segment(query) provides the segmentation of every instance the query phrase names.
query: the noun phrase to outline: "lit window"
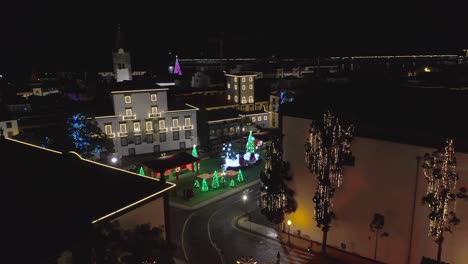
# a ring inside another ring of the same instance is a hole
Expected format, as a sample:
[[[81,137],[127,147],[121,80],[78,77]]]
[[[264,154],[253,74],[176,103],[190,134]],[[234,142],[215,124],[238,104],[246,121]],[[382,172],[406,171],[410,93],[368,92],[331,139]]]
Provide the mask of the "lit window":
[[[151,94],[151,101],[155,102],[156,100],[157,102],[157,94]]]
[[[178,127],[179,126],[178,123],[178,119],[174,118],[173,120],[172,118],[173,125],[172,123],[172,127]]]
[[[153,130],[152,121],[146,121],[146,130],[149,131]]]
[[[267,120],[267,116],[264,116],[263,120],[266,121]]]
[[[185,120],[185,126],[190,126],[191,124],[191,118],[190,117],[186,117]]]
[[[124,97],[125,103],[130,104],[132,101],[131,96],[126,96]]]
[[[252,82],[253,81],[253,77],[249,77],[249,81]]]
[[[255,120],[255,117],[252,117],[252,121],[255,122],[256,118]]]
[[[231,100],[231,95],[228,95],[228,100]]]
[[[131,108],[128,108],[125,110],[126,116],[132,116],[133,114],[133,112]]]
[[[230,83],[228,83],[227,86],[228,89],[230,89]]]
[[[234,100],[237,104],[238,100],[238,96],[234,96]]]
[[[244,85],[242,85],[242,90],[245,90],[246,88],[246,86]]]
[[[242,82],[245,82],[246,80],[246,78],[244,76],[242,79]]]
[[[237,88],[237,84],[236,85],[235,83],[234,88],[236,91],[238,87]]]
[[[253,103],[254,102],[253,97],[254,96],[249,96],[249,103]]]
[[[237,77],[234,77],[234,82],[237,82]]]
[[[257,120],[260,121],[261,121],[261,116],[258,116]]]
[[[249,89],[253,89],[253,85],[251,83],[249,86]]]
[[[111,135],[112,133],[112,125],[105,125],[105,132],[107,135]]]
[[[121,123],[123,124],[120,124],[120,133],[127,133],[127,127],[125,123]]]
[[[159,127],[160,129],[164,129],[165,127],[165,120],[159,120]]]
[[[246,97],[244,95],[242,98],[242,102],[243,104],[247,103]]]
[[[136,132],[139,132],[140,130],[140,123],[139,122],[135,122],[133,123],[134,127],[134,131]]]
[[[158,107],[156,106],[152,106],[151,109],[151,113],[153,114],[157,114],[158,110]]]

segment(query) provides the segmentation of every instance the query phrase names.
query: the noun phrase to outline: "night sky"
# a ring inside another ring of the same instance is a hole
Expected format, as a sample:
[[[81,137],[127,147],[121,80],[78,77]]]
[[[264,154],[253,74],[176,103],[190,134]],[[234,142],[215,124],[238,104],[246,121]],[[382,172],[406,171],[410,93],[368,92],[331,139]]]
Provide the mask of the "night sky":
[[[59,70],[70,71],[111,71],[111,51],[115,42],[116,27],[120,22],[126,44],[132,51],[132,62],[135,69],[158,69],[167,65],[167,53],[172,52],[182,57],[212,57],[215,53],[215,44],[208,40],[224,32],[225,39],[225,57],[260,57],[273,55],[280,56],[303,57],[322,55],[406,54],[410,53],[455,52],[463,48],[468,48],[468,19],[462,6],[444,6],[442,2],[435,4],[426,3],[425,6],[376,3],[372,6],[345,6],[338,4],[326,6],[309,5],[293,3],[289,6],[259,5],[250,4],[245,7],[240,3],[236,6],[220,3],[210,6],[192,3],[188,7],[183,1],[167,3],[156,1],[150,6],[129,1],[121,8],[117,2],[102,4],[71,4],[63,0],[61,4],[9,1],[2,8],[2,37],[0,43],[0,72],[6,73],[13,78],[28,76],[32,66],[39,71]]]

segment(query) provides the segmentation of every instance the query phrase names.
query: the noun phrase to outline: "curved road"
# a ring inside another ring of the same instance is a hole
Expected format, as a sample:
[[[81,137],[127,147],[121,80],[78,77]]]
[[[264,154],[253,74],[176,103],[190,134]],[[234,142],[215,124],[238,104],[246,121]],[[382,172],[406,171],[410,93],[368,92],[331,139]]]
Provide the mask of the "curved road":
[[[171,207],[172,234],[172,241],[178,245],[177,255],[183,258],[187,258],[190,264],[223,263],[228,264],[235,263],[237,259],[243,256],[252,256],[260,263],[276,263],[276,256],[279,251],[281,255],[281,263],[307,263],[310,258],[308,259],[299,252],[290,252],[278,242],[237,229],[234,225],[234,219],[248,211],[254,210],[258,207],[257,202],[260,195],[260,185],[251,186],[246,204],[241,200],[242,196],[242,192],[233,195],[222,200],[195,211],[185,211]]]

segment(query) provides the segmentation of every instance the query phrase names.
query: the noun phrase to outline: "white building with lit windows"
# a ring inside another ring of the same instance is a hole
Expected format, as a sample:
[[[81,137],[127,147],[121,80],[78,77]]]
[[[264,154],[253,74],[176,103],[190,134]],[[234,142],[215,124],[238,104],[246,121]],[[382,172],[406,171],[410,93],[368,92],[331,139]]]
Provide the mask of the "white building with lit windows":
[[[115,115],[95,117],[99,126],[106,135],[113,140],[116,153],[120,156],[130,156],[149,153],[157,153],[180,149],[184,150],[198,143],[196,113],[199,108],[186,104],[174,106],[168,104],[167,97],[168,88],[162,87],[152,83],[132,81],[126,81],[115,84],[116,86],[111,93]]]

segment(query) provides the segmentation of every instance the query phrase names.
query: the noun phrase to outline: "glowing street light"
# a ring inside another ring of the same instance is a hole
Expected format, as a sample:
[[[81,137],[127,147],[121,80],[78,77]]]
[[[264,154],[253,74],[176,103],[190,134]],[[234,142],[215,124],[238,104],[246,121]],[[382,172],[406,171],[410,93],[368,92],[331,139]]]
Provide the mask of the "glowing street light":
[[[247,199],[247,195],[244,194],[243,197],[242,196],[244,203]]]
[[[292,223],[292,221],[290,220],[287,221],[288,229],[288,244],[290,247],[290,236],[291,232],[290,230]]]
[[[117,163],[118,160],[117,157],[113,157],[112,156],[111,161],[113,164]]]

